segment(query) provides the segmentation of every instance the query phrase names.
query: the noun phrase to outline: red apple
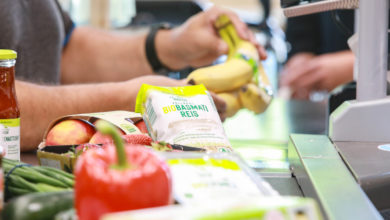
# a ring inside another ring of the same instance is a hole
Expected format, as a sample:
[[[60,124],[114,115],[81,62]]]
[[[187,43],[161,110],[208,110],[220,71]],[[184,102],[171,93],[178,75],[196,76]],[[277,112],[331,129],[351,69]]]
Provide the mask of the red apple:
[[[88,142],[88,143],[95,144],[100,144],[113,143],[113,139],[109,136],[111,135],[104,135],[98,131],[91,137],[91,138]],[[117,128],[116,130],[122,135],[126,134],[121,130],[122,129]],[[94,125],[95,125],[101,119],[100,119],[96,121],[95,120]]]
[[[148,133],[147,127],[144,121],[142,120],[140,121],[135,124],[138,129],[143,133],[149,134]]]
[[[86,143],[91,139],[95,132],[95,130],[93,126],[81,120],[74,119],[65,120],[60,122],[50,129],[46,137],[46,145],[76,145]]]

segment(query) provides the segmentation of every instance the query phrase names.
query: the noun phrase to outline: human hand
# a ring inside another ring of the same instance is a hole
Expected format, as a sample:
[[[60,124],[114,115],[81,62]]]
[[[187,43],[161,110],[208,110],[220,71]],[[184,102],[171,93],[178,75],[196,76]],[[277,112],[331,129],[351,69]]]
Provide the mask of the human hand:
[[[287,62],[281,75],[280,82],[280,87],[287,87],[291,89],[292,94],[292,98],[301,99],[308,99],[311,92],[316,91],[324,91],[322,90],[330,91],[340,85],[353,80],[353,70],[354,56],[351,51],[344,51],[338,52],[316,56],[310,53],[301,53],[294,56]]]
[[[179,27],[172,30],[161,31],[157,34],[156,41],[158,56],[165,65],[172,69],[180,69],[190,65],[190,66],[197,67],[208,65],[212,63],[216,59],[223,54],[227,54],[229,49],[227,44],[220,37],[214,25],[216,20],[220,15],[224,14],[228,15],[236,29],[240,37],[253,43],[257,48],[261,59],[266,59],[266,54],[265,49],[257,43],[253,34],[246,25],[240,20],[236,14],[229,10],[216,7],[211,8],[192,17]]]
[[[226,111],[227,105],[226,107],[226,102],[216,94],[210,91],[209,92],[210,94],[213,99],[215,105],[217,109],[219,115],[222,122],[226,119]]]

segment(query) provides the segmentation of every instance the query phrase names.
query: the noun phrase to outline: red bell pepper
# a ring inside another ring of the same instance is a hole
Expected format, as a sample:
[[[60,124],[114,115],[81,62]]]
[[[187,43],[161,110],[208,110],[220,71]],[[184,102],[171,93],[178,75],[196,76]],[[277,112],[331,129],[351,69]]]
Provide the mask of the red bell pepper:
[[[142,146],[135,145],[124,148],[123,141],[120,137],[109,124],[103,122],[98,124],[98,129],[104,133],[115,133],[113,137],[115,146],[111,144],[101,149],[91,149],[83,153],[77,162],[75,173],[76,178],[75,189],[75,204],[78,216],[80,220],[98,219],[106,213],[120,211],[152,207],[167,205],[172,202],[172,186],[170,170],[167,164],[156,156],[152,151]]]

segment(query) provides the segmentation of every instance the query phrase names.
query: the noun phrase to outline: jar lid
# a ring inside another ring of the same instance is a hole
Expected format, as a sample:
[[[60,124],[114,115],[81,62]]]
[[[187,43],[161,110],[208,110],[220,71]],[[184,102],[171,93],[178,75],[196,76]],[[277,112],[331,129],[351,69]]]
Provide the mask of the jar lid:
[[[0,49],[0,60],[15,59],[17,58],[17,53],[13,50],[4,49]]]

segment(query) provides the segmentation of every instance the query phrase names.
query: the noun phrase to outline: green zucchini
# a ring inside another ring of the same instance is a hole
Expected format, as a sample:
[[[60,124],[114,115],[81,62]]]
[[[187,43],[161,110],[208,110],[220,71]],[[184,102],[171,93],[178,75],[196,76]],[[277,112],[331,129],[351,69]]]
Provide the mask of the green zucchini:
[[[66,210],[73,208],[74,204],[74,193],[71,189],[67,191],[51,192],[45,192],[33,193],[18,197],[12,200],[4,206],[3,215],[3,219],[12,220],[50,220],[54,219],[55,215],[60,212]]]
[[[72,209],[66,210],[61,212],[56,215],[54,220],[76,220],[78,219],[76,213],[76,211],[73,207]]]

